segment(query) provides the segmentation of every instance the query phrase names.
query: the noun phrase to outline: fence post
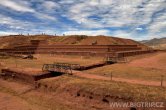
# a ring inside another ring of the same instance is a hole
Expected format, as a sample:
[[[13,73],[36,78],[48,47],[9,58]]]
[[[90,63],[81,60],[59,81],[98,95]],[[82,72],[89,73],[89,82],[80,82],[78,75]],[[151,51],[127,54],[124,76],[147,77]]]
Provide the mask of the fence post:
[[[112,80],[113,75],[112,77],[112,71],[111,74],[111,82]]]
[[[16,69],[18,67],[17,63],[17,59],[18,58],[14,57],[15,59],[15,63]]]
[[[161,75],[161,87],[163,87],[163,83],[164,75]]]

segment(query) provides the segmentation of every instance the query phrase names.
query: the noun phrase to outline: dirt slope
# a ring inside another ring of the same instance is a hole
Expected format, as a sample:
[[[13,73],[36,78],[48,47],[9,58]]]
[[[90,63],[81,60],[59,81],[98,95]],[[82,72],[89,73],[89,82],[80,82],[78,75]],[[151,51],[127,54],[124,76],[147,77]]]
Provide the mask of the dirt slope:
[[[30,43],[30,40],[46,40],[50,43],[48,44],[66,44],[83,45],[92,45],[95,41],[96,43],[96,45],[138,45],[145,48],[148,47],[140,43],[133,40],[121,38],[106,36],[90,36],[80,35],[64,36],[58,36],[42,35],[36,35],[30,36],[18,35],[12,36],[12,35],[10,36],[6,36],[0,37],[0,48],[8,48],[21,45],[25,45]]]
[[[17,35],[12,35],[10,36],[0,36],[0,48],[9,48],[21,45],[25,45],[30,43],[30,40],[46,40],[51,38],[51,36],[47,36],[41,35],[31,36]]]

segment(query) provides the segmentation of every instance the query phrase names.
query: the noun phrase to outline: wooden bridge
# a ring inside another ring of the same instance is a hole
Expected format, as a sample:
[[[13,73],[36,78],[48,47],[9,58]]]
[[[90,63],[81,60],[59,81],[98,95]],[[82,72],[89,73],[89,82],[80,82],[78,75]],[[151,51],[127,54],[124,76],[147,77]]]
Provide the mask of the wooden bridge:
[[[78,64],[74,64],[64,63],[54,63],[52,64],[44,64],[42,68],[42,71],[57,72],[63,73],[72,74],[72,70],[81,68],[82,67]]]

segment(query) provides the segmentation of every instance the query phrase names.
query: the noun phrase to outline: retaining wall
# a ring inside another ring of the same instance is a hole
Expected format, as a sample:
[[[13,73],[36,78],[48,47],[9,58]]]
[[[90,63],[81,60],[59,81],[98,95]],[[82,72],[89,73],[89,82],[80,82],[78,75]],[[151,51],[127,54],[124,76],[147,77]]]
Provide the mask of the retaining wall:
[[[128,56],[140,54],[149,53],[152,51],[150,50],[142,50],[142,48],[136,45],[48,45],[44,44],[40,45],[34,45],[34,43],[30,44],[32,45],[20,46],[9,49],[0,49],[0,52],[4,52],[12,54],[58,54],[75,55],[82,55],[82,56],[86,55],[95,56],[99,56],[112,55],[113,53],[117,53],[121,56]],[[34,42],[36,42],[35,40]]]
[[[5,78],[9,78],[18,79],[24,81],[24,82],[33,83],[38,80],[45,78],[51,77],[54,75],[52,73],[48,72],[39,72],[34,74],[30,74],[31,71],[27,72],[16,69],[2,69],[3,77]]]

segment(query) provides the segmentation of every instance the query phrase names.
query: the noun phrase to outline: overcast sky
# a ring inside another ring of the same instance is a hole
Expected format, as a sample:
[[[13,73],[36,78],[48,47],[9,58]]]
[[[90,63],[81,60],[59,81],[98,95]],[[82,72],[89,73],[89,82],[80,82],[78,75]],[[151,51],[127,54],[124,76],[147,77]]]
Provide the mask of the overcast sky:
[[[49,34],[58,34],[60,35],[65,34],[72,35],[70,34],[93,35],[105,35],[121,37],[127,38],[131,38],[137,40],[150,39],[155,37],[158,38],[162,37],[166,37],[166,0],[0,0],[0,35],[12,34],[16,34],[20,33],[27,34],[27,33],[34,34],[42,33],[43,32]]]

